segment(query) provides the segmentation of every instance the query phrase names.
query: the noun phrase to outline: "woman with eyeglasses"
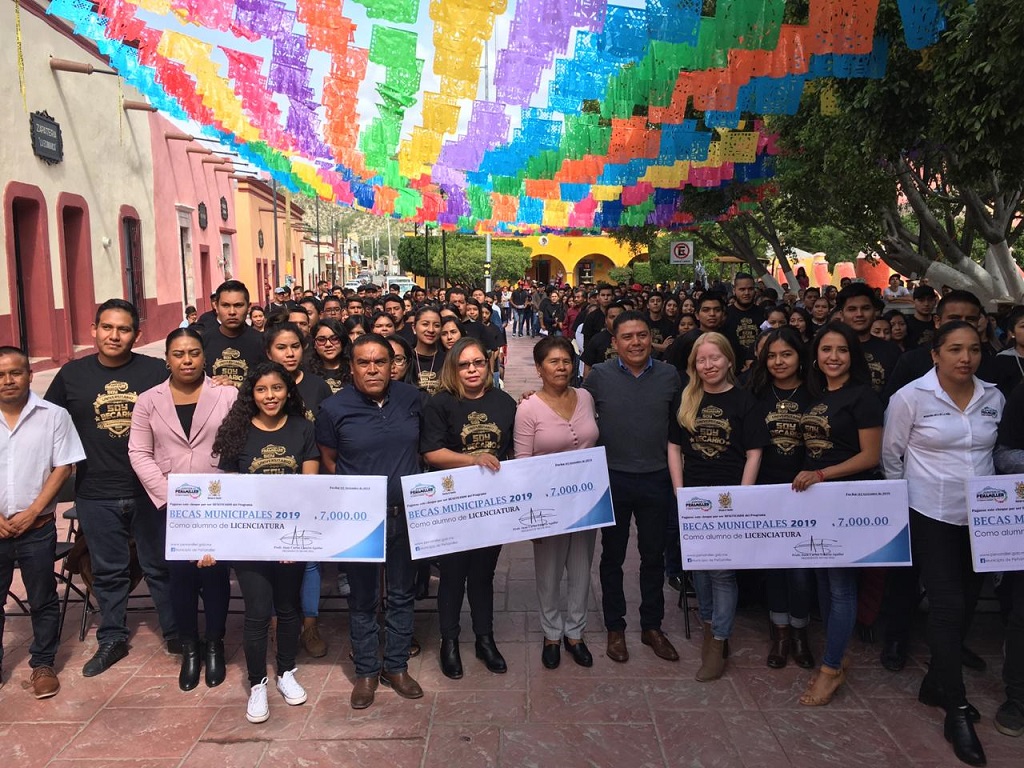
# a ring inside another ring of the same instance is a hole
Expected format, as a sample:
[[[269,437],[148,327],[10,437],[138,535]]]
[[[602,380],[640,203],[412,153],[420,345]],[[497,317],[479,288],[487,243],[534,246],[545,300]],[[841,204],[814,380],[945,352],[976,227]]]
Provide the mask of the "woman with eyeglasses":
[[[488,351],[478,339],[465,338],[458,341],[445,359],[440,378],[440,389],[424,407],[420,450],[430,467],[437,470],[476,466],[483,472],[498,472],[502,460],[510,458],[516,403],[509,395],[493,387]],[[460,615],[464,597],[468,593],[473,629],[476,636],[476,654],[493,674],[507,672],[507,664],[495,644],[493,634],[493,577],[501,545],[450,554],[441,558],[438,610],[441,635],[440,661],[443,674],[452,679],[462,678],[463,670],[459,649]]]
[[[346,352],[348,344],[341,323],[329,318],[323,318],[311,333],[314,353],[309,362],[310,372],[323,379],[333,395],[350,381],[350,372]]]
[[[391,346],[394,353],[392,360],[391,377],[392,381],[400,381],[409,383],[410,363],[413,354],[412,348],[404,338],[400,335],[396,334],[388,338],[388,342]]]

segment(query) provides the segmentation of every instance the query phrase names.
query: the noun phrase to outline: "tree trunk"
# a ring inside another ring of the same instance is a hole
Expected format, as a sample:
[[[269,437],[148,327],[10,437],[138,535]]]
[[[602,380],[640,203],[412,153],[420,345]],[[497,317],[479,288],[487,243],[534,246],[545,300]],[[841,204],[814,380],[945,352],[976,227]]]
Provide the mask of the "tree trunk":
[[[999,286],[999,293],[1016,303],[1020,303],[1024,295],[1024,280],[1021,276],[1018,266],[1005,240],[998,243],[992,243],[988,246],[985,265],[986,269]]]

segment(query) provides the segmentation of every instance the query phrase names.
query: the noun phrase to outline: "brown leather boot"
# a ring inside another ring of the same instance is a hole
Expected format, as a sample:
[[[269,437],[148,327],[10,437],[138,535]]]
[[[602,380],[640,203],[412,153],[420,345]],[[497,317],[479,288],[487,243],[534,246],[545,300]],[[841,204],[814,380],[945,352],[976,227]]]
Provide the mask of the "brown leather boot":
[[[789,625],[773,625],[771,631],[772,641],[767,658],[767,666],[774,669],[780,669],[785,667],[787,663],[791,648],[791,630]]]
[[[700,682],[705,682],[719,679],[723,675],[725,668],[725,657],[724,652],[725,640],[716,639],[712,637],[708,646],[707,653],[702,656],[702,664],[695,676],[695,679]]]
[[[794,662],[800,667],[804,669],[813,669],[815,665],[815,661],[813,655],[810,650],[808,638],[807,627],[793,628],[791,635],[791,652]]]

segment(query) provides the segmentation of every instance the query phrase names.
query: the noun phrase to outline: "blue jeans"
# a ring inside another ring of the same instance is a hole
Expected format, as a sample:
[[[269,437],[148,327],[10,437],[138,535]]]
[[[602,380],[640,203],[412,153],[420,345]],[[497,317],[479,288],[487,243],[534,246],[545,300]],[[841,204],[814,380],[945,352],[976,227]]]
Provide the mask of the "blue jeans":
[[[321,567],[319,562],[306,562],[304,571],[301,590],[301,613],[303,618],[313,618],[319,616],[319,603],[321,595]]]
[[[734,624],[739,593],[736,572],[732,570],[718,570],[714,571],[694,571],[693,576],[700,617],[704,624],[710,622],[715,639],[725,640],[730,637]]]
[[[513,322],[512,333],[515,334],[522,335],[526,327],[527,319],[527,312],[525,308],[513,308]]]
[[[52,520],[37,529],[27,531],[15,538],[0,539],[0,599],[5,599],[13,579],[14,563],[18,562],[31,611],[33,637],[30,649],[30,667],[54,666],[59,642],[58,630],[60,613],[54,570],[56,535],[56,523]],[[3,632],[5,620],[4,606],[0,603],[0,664],[3,659]]]
[[[381,565],[373,563],[349,563],[346,568],[351,592],[349,597],[350,635],[356,675],[360,677],[375,677],[383,670],[389,672],[401,672],[407,669],[412,636],[414,615],[415,575],[416,568],[411,559],[407,529],[404,515],[389,515],[387,522],[386,561],[383,567],[386,571],[387,607],[385,618],[385,638],[383,666],[379,656],[379,627],[376,616],[380,602]]]
[[[122,499],[77,499],[76,506],[81,528],[87,540],[93,573],[92,591],[96,598],[101,616],[96,638],[100,644],[127,640],[129,635],[126,619],[128,597],[131,589],[129,540],[134,539],[139,561],[153,600],[164,639],[175,637],[177,633],[169,589],[169,574],[165,556],[165,541],[166,515],[155,507],[146,494]]]
[[[826,632],[826,643],[822,664],[833,669],[840,669],[856,622],[857,606],[857,571],[852,568],[832,568],[828,569],[816,569],[820,609]]]

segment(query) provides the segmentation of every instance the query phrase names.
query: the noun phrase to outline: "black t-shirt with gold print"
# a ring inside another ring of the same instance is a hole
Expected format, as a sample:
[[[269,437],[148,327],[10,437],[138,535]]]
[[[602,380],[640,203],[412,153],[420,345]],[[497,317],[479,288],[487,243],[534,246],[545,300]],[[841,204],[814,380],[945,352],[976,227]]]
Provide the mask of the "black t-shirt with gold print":
[[[503,460],[509,457],[512,440],[516,405],[512,397],[500,390],[488,389],[481,398],[460,400],[446,391],[439,392],[428,400],[423,412],[423,421],[420,440],[420,452],[424,453],[444,448],[460,453],[472,454],[490,453]]]
[[[68,410],[85,449],[87,459],[78,464],[75,495],[89,499],[119,499],[143,495],[144,491],[131,466],[128,456],[128,443],[133,409],[140,394],[167,379],[169,373],[163,360],[133,353],[128,363],[116,368],[104,367],[96,354],[69,362],[60,369],[46,392],[45,399]]]
[[[867,341],[862,341],[861,346],[871,374],[871,388],[880,395],[885,390],[886,382],[891,375],[901,354],[899,347],[893,342],[871,336]]]
[[[429,395],[437,393],[440,387],[440,373],[446,357],[446,350],[438,343],[436,354],[426,356],[414,353],[411,363],[411,382]]]
[[[254,426],[250,428],[244,448],[234,460],[224,457],[218,465],[222,471],[245,474],[301,474],[303,462],[321,458],[316,444],[314,422],[301,418],[289,417],[282,427],[274,431],[264,431]]]
[[[757,339],[761,331],[760,327],[764,320],[764,311],[759,307],[753,306],[745,310],[735,306],[731,306],[727,309],[723,333],[728,337],[735,339],[738,344],[746,353],[747,357],[752,357]]]
[[[674,418],[670,423],[669,441],[680,446],[684,459],[684,487],[740,485],[748,450],[762,448],[769,442],[769,436],[757,402],[749,391],[734,387],[723,393],[705,393],[698,409],[694,432],[685,431]]]
[[[868,385],[848,384],[837,390],[825,392],[820,399],[811,401],[801,420],[806,452],[804,469],[817,470],[844,462],[859,453],[861,449],[858,430],[883,426],[884,411],[881,400]],[[875,479],[878,473],[872,471],[855,476],[847,477],[842,480]]]
[[[759,409],[764,419],[770,439],[764,450],[757,480],[758,484],[789,484],[803,468],[805,451],[801,421],[810,403],[810,396],[805,384],[794,389],[770,388],[758,401]]]
[[[210,329],[205,333],[203,342],[207,376],[227,376],[236,387],[240,385],[252,367],[266,359],[263,336],[247,325],[239,336],[233,338],[223,335],[219,325]]]

